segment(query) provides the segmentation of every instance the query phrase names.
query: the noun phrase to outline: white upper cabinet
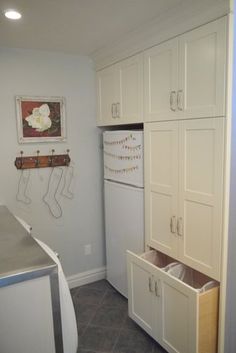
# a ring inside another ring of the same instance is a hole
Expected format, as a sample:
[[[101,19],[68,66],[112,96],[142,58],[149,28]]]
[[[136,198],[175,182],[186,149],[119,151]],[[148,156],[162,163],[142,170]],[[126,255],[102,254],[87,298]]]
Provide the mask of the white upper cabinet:
[[[183,110],[183,116],[188,118],[195,117],[202,117],[225,116],[225,93],[226,39],[226,23],[225,18],[223,18],[196,29],[181,36],[179,40],[179,87],[177,100],[180,111]]]
[[[144,55],[144,90],[145,112],[145,119],[148,121],[152,121],[159,120],[159,117],[163,119],[170,119],[174,117],[178,111],[177,106],[178,75],[178,39],[173,39],[147,50]]]
[[[176,121],[151,123],[145,124],[145,228],[148,245],[170,256],[215,279],[220,280],[221,256],[222,219],[223,189],[224,136],[224,118],[210,118]]]
[[[115,106],[114,104],[117,100],[117,77],[116,72],[112,66],[103,70],[102,70],[97,73],[97,103],[98,107],[97,118],[97,125],[109,125],[109,123],[112,123],[115,116]]]
[[[119,86],[119,98],[117,102],[117,122],[125,124],[130,123],[136,123],[143,122],[143,55],[137,55],[119,63],[118,66],[119,80],[118,78]]]
[[[225,115],[225,93],[226,49],[226,19],[222,18],[193,30],[174,39],[159,45],[145,52],[144,59],[144,68],[145,96],[144,100],[145,112],[145,121],[156,121],[185,118],[212,117]]]
[[[97,92],[98,114],[97,122],[99,126],[108,125],[115,125],[135,123],[143,122],[143,55],[139,54],[128,59],[122,61],[108,68],[102,70],[97,73]]]

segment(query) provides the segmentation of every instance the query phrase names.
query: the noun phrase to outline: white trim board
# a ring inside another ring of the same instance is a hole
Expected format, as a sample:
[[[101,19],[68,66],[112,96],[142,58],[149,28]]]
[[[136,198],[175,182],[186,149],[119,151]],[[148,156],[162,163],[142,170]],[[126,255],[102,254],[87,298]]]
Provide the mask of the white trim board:
[[[73,288],[77,287],[90,283],[100,280],[105,279],[106,277],[106,267],[103,267],[99,268],[87,271],[73,275],[69,276],[66,278],[70,289]]]
[[[91,56],[95,63],[96,69],[99,70],[114,63],[126,58],[160,43],[183,33],[228,14],[231,10],[232,4],[232,0],[183,0],[176,6],[172,7],[163,14],[163,13],[145,25],[129,33],[124,37],[114,42],[110,43],[105,47],[91,54]]]

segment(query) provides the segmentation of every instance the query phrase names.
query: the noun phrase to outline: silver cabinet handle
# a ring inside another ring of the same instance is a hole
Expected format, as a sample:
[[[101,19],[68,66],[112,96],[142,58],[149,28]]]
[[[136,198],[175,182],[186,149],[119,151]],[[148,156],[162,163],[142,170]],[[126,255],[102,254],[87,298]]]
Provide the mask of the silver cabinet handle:
[[[160,290],[159,292],[160,286],[160,281],[159,279],[157,284],[157,281],[155,281],[155,295],[158,297],[160,297]]]
[[[177,232],[179,236],[183,236],[183,220],[181,216],[179,219],[178,217],[177,228]]]
[[[115,118],[116,117],[114,113],[114,109],[115,105],[114,102],[111,106],[111,110],[112,118]]]
[[[153,293],[151,292],[153,292],[152,279],[153,278],[149,277],[149,292]]]
[[[116,118],[120,118],[120,104],[118,101],[116,104]]]
[[[178,90],[177,95],[177,106],[180,111],[183,111],[183,90]]]
[[[176,103],[175,106],[174,108],[174,101],[176,102],[176,91],[171,91],[170,94],[170,109],[175,112],[176,110]]]
[[[171,233],[175,234],[176,232],[176,217],[174,216],[172,216],[170,222],[170,229]]]

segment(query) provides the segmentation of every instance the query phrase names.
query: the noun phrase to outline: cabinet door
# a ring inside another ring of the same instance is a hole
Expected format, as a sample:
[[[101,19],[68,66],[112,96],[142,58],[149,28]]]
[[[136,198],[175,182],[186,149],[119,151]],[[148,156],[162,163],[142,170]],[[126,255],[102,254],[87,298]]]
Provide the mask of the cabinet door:
[[[197,314],[198,310],[197,303],[197,293],[188,286],[172,278],[165,273],[163,273],[159,284],[159,288],[162,311],[162,319],[161,317],[162,327],[158,341],[169,353],[196,353],[197,341]]]
[[[168,255],[176,257],[177,253],[177,246],[178,238],[176,234],[178,183],[178,122],[172,121],[171,122],[149,123],[145,125],[145,143],[144,147],[145,155],[145,222],[147,242],[150,246]]]
[[[141,54],[132,57],[117,64],[117,68],[119,77],[117,84],[119,84],[119,95],[116,108],[117,110],[117,119],[116,123],[119,124],[136,123],[143,122],[143,55]]]
[[[155,288],[154,271],[151,265],[147,263],[138,256],[128,251],[127,252],[127,263],[128,285],[128,296],[129,316],[145,330],[149,334],[153,337],[156,337],[156,326],[154,326],[154,317],[160,317],[161,313],[160,311],[160,307],[156,305],[154,309],[155,292]]]
[[[179,178],[179,218],[180,222],[179,233],[179,260],[185,263],[199,271],[204,273],[215,279],[219,280],[221,264],[220,260],[221,250],[222,216],[223,180],[224,130],[224,118],[216,118],[214,119],[203,119],[180,121],[180,127],[179,150],[180,169]]]
[[[224,18],[203,26],[180,36],[179,43],[179,89],[178,93],[179,109],[183,111],[183,116],[191,118],[196,117],[206,117],[221,116],[225,115],[225,76],[226,54],[226,22]]]
[[[178,112],[177,109],[177,91],[178,69],[178,39],[173,39],[147,50],[144,57],[144,89],[145,121],[154,121],[163,120],[175,117]]]
[[[115,115],[116,117],[115,108],[115,104],[117,101],[117,74],[115,66],[110,67],[102,70],[97,73],[97,102],[98,106],[97,121],[98,125],[110,125],[115,124]]]

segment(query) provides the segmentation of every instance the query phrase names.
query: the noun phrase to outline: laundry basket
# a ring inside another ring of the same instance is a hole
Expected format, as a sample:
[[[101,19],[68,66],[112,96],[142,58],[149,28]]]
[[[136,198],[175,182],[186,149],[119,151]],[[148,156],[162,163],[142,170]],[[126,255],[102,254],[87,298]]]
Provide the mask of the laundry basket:
[[[167,272],[171,275],[176,278],[202,293],[210,289],[218,286],[218,283],[210,278],[187,266],[181,263],[177,263],[179,264],[171,264],[172,266],[167,267],[166,272]]]

